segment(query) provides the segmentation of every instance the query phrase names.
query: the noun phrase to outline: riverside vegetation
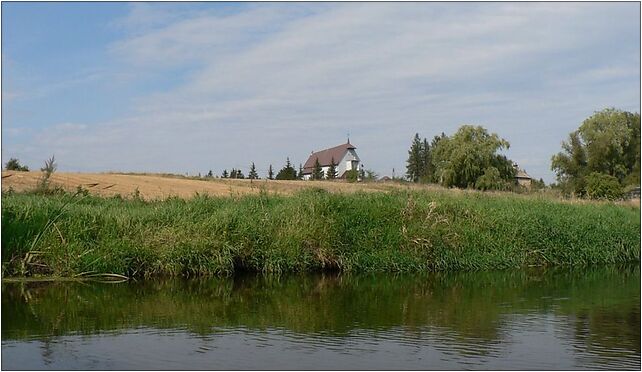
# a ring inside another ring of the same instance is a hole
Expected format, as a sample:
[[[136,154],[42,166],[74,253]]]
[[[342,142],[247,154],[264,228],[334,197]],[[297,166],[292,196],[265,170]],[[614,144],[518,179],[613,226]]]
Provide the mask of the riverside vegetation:
[[[2,193],[2,276],[39,276],[78,277],[100,274],[119,274],[127,277],[221,275],[242,271],[273,273],[315,271],[388,272],[503,269],[516,267],[640,262],[640,208],[607,202],[564,202],[543,197],[444,190],[402,191],[342,194],[312,188],[287,197],[263,193],[235,198],[198,195],[191,199],[144,200],[136,195],[132,199],[95,197],[82,192],[72,194]]]

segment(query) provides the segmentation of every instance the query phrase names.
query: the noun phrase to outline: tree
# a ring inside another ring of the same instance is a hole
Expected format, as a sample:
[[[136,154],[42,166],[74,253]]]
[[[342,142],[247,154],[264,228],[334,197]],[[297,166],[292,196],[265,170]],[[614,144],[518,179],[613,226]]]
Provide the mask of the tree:
[[[240,179],[244,179],[245,177],[240,169],[238,170],[236,170],[236,177],[234,178]]]
[[[213,178],[213,174],[212,170],[209,170],[209,171],[206,176],[208,178]]]
[[[224,171],[222,173],[222,178],[228,178],[229,176],[228,172],[225,168]]]
[[[330,166],[327,171],[326,173],[326,177],[328,180],[332,180],[336,178],[337,176],[337,171],[335,162],[334,157],[332,157]]]
[[[509,143],[494,133],[490,135],[486,129],[480,126],[464,125],[451,137],[444,136],[439,139],[432,151],[433,163],[435,167],[435,175],[441,184],[448,187],[454,186],[459,188],[476,187],[477,179],[486,174],[485,180],[493,180],[490,185],[499,185],[495,181],[496,172],[489,168],[494,168],[499,174],[499,179],[508,182],[512,182],[516,173],[513,163],[503,155],[497,154],[498,151],[509,148]]]
[[[314,168],[312,174],[312,179],[315,180],[320,180],[324,178],[324,173],[321,166],[319,161],[318,158],[316,158]]]
[[[475,187],[480,190],[507,190],[511,188],[511,184],[500,176],[500,171],[496,168],[491,166],[484,169],[483,175],[478,178],[475,183]]]
[[[237,177],[237,170],[235,168],[232,168],[231,172],[230,170],[230,178],[232,179],[236,179]]]
[[[414,137],[410,148],[408,152],[407,168],[406,175],[409,180],[413,182],[418,182],[423,168],[422,163],[422,143],[420,137],[417,132]]]
[[[303,180],[303,176],[304,176],[302,164],[300,162],[299,166],[299,170],[297,174],[297,179],[302,180]]]
[[[431,160],[431,152],[430,145],[425,137],[422,142],[418,133],[416,133],[408,153],[407,167],[406,177],[413,182],[432,182],[433,166]]]
[[[259,178],[257,173],[256,170],[254,162],[253,161],[250,170],[248,174],[248,178],[251,179],[257,179]]]
[[[296,171],[292,166],[288,157],[286,161],[286,165],[277,173],[276,179],[279,180],[295,180],[296,178]]]
[[[425,137],[422,143],[421,154],[421,164],[422,166],[420,174],[420,181],[425,183],[432,182],[433,174],[433,169],[431,159],[431,149],[429,143]]]
[[[6,170],[23,171],[29,171],[29,167],[21,165],[18,159],[14,158],[10,158],[8,162],[6,163],[5,168]]]
[[[271,164],[269,165],[268,174],[268,178],[269,180],[273,180],[274,178],[274,174],[273,169]]]
[[[562,143],[562,152],[554,155],[551,160],[551,169],[555,171],[559,185],[565,193],[571,193],[582,196],[587,194],[587,176],[592,173],[599,173],[615,177],[620,184],[624,186],[635,184],[639,184],[640,176],[640,115],[610,108],[594,113],[595,114],[583,121],[578,130],[569,134],[568,141]],[[597,176],[592,176],[595,181]]]
[[[374,170],[368,169],[366,170],[365,171],[365,175],[364,180],[367,181],[375,181],[377,180],[379,176]]]

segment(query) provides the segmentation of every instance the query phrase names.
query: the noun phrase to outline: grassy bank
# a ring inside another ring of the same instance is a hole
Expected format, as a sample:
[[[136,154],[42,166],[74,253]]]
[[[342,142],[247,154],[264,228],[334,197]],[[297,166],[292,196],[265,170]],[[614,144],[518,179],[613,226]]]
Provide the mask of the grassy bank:
[[[236,198],[215,198],[200,196],[187,200],[172,198],[162,201],[127,200],[89,196],[6,194],[2,196],[2,268],[4,276],[39,275],[69,276],[102,273],[122,274],[130,277],[160,275],[209,275],[228,274],[241,270],[272,272],[331,270],[356,271],[423,271],[497,269],[513,267],[552,265],[575,265],[640,261],[640,209],[607,203],[575,204],[508,194],[496,195],[442,191],[336,194],[318,190],[307,190],[291,196],[255,195]]]

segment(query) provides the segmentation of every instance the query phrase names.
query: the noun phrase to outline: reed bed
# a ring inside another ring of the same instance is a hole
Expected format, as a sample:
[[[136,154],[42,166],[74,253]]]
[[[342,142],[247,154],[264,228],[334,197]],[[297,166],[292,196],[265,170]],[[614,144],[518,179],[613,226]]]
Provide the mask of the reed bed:
[[[226,275],[241,271],[272,273],[324,271],[375,272],[406,272],[503,269],[535,266],[584,265],[640,261],[640,207],[605,202],[585,204],[565,203],[551,199],[508,194],[458,193],[445,190],[395,191],[384,193],[332,193],[319,189],[308,189],[289,196],[271,195],[265,192],[233,198],[198,195],[188,200],[176,198],[148,201],[140,199],[104,198],[84,194],[38,195],[23,193],[5,193],[2,197],[2,276],[42,276],[77,277],[101,275],[122,275],[128,277]]]

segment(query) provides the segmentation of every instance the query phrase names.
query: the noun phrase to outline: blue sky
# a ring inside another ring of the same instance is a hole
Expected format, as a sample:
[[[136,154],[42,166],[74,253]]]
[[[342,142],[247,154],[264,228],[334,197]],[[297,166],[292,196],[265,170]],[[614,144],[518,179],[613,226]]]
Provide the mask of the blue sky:
[[[384,175],[404,172],[408,148],[415,132],[428,139],[443,132],[450,135],[462,124],[481,125],[507,139],[512,146],[506,153],[534,177],[554,181],[549,160],[569,134],[594,112],[610,106],[640,113],[640,3],[2,3],[2,161],[15,156],[35,170],[53,153],[61,171],[130,171],[194,173],[236,168],[245,169],[254,161],[262,177],[271,163],[278,170],[288,157],[296,164],[304,162],[311,151],[344,143],[348,131],[365,167]]]

